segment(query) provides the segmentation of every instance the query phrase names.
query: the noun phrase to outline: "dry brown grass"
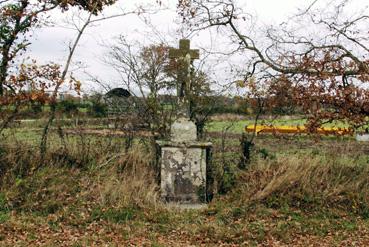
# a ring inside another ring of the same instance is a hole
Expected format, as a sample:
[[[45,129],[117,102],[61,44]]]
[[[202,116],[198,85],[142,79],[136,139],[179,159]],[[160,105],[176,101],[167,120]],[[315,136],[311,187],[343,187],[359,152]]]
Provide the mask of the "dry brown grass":
[[[111,206],[118,207],[125,207],[133,205],[140,207],[145,207],[147,206],[154,207],[158,206],[158,187],[155,178],[155,174],[149,161],[152,157],[149,154],[143,155],[141,150],[135,149],[123,155],[107,169],[105,169],[98,174],[98,188],[97,190],[100,196],[100,201],[103,207]]]
[[[12,145],[1,145],[0,148],[0,188],[14,182],[17,178],[25,176],[29,174],[32,170],[32,168],[37,166],[38,162],[34,155],[34,150],[31,148],[22,146],[16,143]]]
[[[345,207],[352,210],[363,210],[369,214],[369,166],[356,164],[350,160],[330,159],[326,159],[320,156],[316,157],[306,156],[289,156],[277,158],[276,160],[259,160],[250,166],[248,170],[241,175],[238,184],[237,194],[241,195],[243,201],[255,202],[276,200],[286,202],[293,205],[299,205],[303,204],[308,206],[314,203],[321,205]]]
[[[150,153],[143,154],[143,150],[137,148],[128,152],[114,153],[105,152],[105,146],[90,145],[85,149],[74,149],[70,144],[68,150],[58,148],[49,150],[41,167],[37,150],[26,145],[1,145],[0,166],[0,194],[6,195],[10,208],[31,211],[42,211],[49,212],[52,206],[52,211],[80,202],[85,202],[93,207],[112,208],[134,207],[143,208],[154,208],[159,207],[158,198],[158,188],[152,163],[152,157]]]
[[[35,190],[51,190],[50,182],[42,182],[47,179],[58,183],[58,169],[68,171],[72,174],[76,173],[74,191],[68,194],[74,195],[80,192],[82,199],[104,207],[120,207],[133,206],[154,208],[160,206],[158,199],[158,188],[152,163],[153,155],[144,152],[142,147],[137,147],[128,152],[115,152],[114,144],[107,147],[93,143],[87,143],[85,147],[74,148],[77,142],[67,146],[69,150],[51,149],[46,156],[47,161],[40,171],[33,170],[38,164],[38,156],[34,149],[16,145],[2,146],[3,150],[0,159],[0,166],[2,187],[0,191],[8,189],[7,183],[12,189],[19,190],[15,195],[22,195],[25,188],[27,194],[40,193]],[[369,166],[365,164],[366,160],[360,164],[352,157],[326,155],[300,154],[290,154],[272,159],[256,159],[247,170],[240,173],[237,177],[234,192],[230,195],[236,203],[249,203],[264,202],[272,204],[278,204],[285,203],[299,207],[311,207],[312,205],[341,207],[346,210],[355,211],[369,215]],[[42,172],[46,168],[53,172],[54,176]],[[15,184],[24,184],[30,187],[21,188]],[[36,181],[39,187],[35,186]],[[39,171],[41,175],[37,176]]]

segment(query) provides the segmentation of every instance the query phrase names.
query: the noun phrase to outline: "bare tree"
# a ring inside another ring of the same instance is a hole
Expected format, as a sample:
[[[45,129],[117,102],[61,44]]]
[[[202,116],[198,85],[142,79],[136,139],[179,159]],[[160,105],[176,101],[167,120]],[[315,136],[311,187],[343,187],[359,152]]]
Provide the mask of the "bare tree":
[[[236,6],[236,2],[232,0],[221,1],[215,0],[194,0],[192,1],[178,1],[179,12],[187,24],[191,25],[194,30],[213,28],[227,35],[230,40],[231,54],[243,55],[247,58],[243,71],[240,75],[248,86],[250,78],[254,77],[258,83],[275,86],[282,85],[291,85],[291,94],[295,101],[308,116],[310,125],[312,131],[321,124],[336,120],[347,120],[353,128],[366,124],[369,113],[369,93],[365,85],[369,80],[369,59],[368,46],[369,38],[367,34],[369,17],[366,13],[367,9],[352,12],[350,5],[354,1],[336,0],[328,2],[318,1],[313,1],[304,9],[284,23],[277,27],[268,27],[260,41],[252,30],[253,17]]]
[[[129,90],[134,97],[135,103],[139,111],[137,115],[142,121],[148,123],[153,134],[163,137],[167,136],[169,132],[171,120],[173,118],[175,110],[175,102],[173,97],[171,97],[176,86],[170,66],[169,55],[168,57],[169,48],[163,44],[147,46],[146,47],[137,43],[133,44],[129,43],[123,36],[119,36],[116,44],[111,47],[106,63],[110,65],[119,73],[121,82],[127,90]]]
[[[163,44],[144,46],[138,43],[134,44],[129,43],[122,35],[116,44],[112,46],[109,58],[106,62],[114,68],[119,74],[123,85],[134,95],[138,105],[143,104],[144,114],[138,114],[144,122],[150,123],[153,134],[158,134],[162,138],[168,137],[170,126],[176,116],[177,106],[176,94],[178,86],[177,79],[178,61],[169,59],[169,47]],[[213,108],[207,106],[213,98],[208,97],[211,93],[210,85],[211,81],[205,73],[199,69],[193,69],[191,81],[190,108],[190,118],[195,121],[198,127],[198,133],[202,136],[205,124],[208,120]]]
[[[63,81],[65,80],[68,74],[72,61],[73,57],[81,39],[87,28],[92,25],[99,22],[114,18],[121,17],[132,14],[139,14],[148,11],[141,7],[140,7],[135,10],[131,11],[123,11],[120,13],[113,15],[100,17],[96,17],[96,14],[100,12],[103,8],[106,5],[114,3],[115,1],[108,0],[102,2],[98,1],[94,3],[88,8],[89,12],[88,17],[84,20],[79,20],[82,21],[82,25],[73,24],[77,32],[75,40],[70,43],[69,48],[68,55],[62,72],[61,79]],[[47,140],[49,129],[53,122],[56,116],[56,100],[61,83],[55,86],[53,92],[50,103],[50,107],[51,111],[47,122],[44,128],[41,140],[40,149],[41,155],[44,155],[46,150],[47,144]],[[81,85],[77,84],[76,91],[79,92]]]

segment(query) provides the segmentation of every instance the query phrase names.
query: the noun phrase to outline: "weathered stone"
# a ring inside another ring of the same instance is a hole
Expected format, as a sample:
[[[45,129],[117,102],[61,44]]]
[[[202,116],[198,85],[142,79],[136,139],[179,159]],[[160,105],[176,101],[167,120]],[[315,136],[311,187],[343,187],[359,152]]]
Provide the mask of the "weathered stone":
[[[191,59],[199,59],[199,51],[198,49],[192,50],[190,48],[190,40],[186,39],[182,39],[180,40],[179,49],[170,49],[169,53],[169,57],[172,58],[180,58],[184,57],[188,54],[190,54]]]
[[[193,122],[188,119],[184,118],[180,118],[174,122],[171,127],[171,141],[176,142],[180,142],[195,141],[197,138],[197,133],[196,126]]]
[[[176,210],[200,210],[205,209],[207,208],[207,204],[191,203],[186,203],[186,204],[175,202],[171,202],[173,203],[167,203],[167,207],[172,208]]]
[[[186,39],[182,39],[180,42],[179,49],[173,48],[169,50],[169,57],[177,59],[177,64],[178,68],[177,72],[178,82],[177,94],[178,98],[178,112],[179,116],[185,117],[189,118],[190,114],[189,107],[189,102],[190,88],[190,84],[192,71],[191,67],[193,60],[199,58],[199,50],[190,50],[190,41]]]
[[[162,147],[162,158],[163,158],[161,170],[161,182],[162,198],[166,201],[178,201],[184,203],[188,202],[193,203],[198,203],[205,202],[206,196],[206,150],[199,148],[168,147],[167,147]]]
[[[178,202],[184,204],[198,204],[205,203],[207,198],[207,165],[208,151],[212,144],[208,142],[189,141],[180,143],[171,141],[159,141],[157,142],[161,147],[161,196],[164,201],[171,202]]]
[[[369,134],[357,134],[356,136],[356,140],[358,141],[365,142],[369,142]]]

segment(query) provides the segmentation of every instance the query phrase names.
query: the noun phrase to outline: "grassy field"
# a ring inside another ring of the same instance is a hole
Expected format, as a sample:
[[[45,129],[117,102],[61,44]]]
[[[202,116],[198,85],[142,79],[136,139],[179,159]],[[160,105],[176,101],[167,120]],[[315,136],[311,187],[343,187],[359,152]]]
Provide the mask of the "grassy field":
[[[233,121],[214,121],[210,122],[207,126],[208,131],[213,131],[220,132],[225,130],[230,131],[236,133],[241,133],[245,130],[245,126],[252,125],[256,124],[254,120],[237,120]],[[284,126],[302,126],[306,123],[306,119],[290,119],[286,120],[282,119],[276,119],[274,120],[259,120],[257,124],[260,125]],[[348,125],[342,122],[335,122],[323,125],[323,127],[334,127],[343,128],[348,127]]]
[[[227,130],[236,133],[242,133],[247,125],[254,125],[254,120],[237,120],[233,121],[214,121],[209,123],[207,127],[209,131],[216,131],[220,132],[224,130]],[[295,120],[275,120],[273,121],[269,120],[259,121],[258,124],[265,124],[282,125],[286,125],[295,126],[302,125],[307,121],[303,119],[297,119]]]
[[[0,193],[0,246],[246,246],[369,246],[369,144],[356,142],[350,137],[331,137],[315,138],[308,136],[285,136],[259,135],[252,153],[252,161],[246,169],[240,169],[238,165],[240,158],[240,135],[247,121],[239,120],[234,123],[217,121],[207,127],[212,133],[207,136],[214,143],[212,164],[216,195],[207,208],[200,210],[181,210],[175,207],[169,207],[158,200],[158,187],[156,181],[155,166],[150,138],[136,138],[133,149],[125,151],[126,140],[121,137],[106,137],[80,134],[60,136],[55,130],[50,137],[49,148],[44,160],[40,160],[37,152],[42,123],[26,123],[17,128],[5,131],[7,138],[0,145],[1,182]],[[93,125],[93,129],[105,127]],[[229,125],[233,126],[222,133]]]

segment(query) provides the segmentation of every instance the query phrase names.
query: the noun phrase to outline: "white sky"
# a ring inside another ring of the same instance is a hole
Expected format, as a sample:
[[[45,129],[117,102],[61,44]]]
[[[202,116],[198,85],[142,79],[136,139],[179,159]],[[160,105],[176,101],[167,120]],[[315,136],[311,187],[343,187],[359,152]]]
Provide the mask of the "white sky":
[[[136,40],[148,44],[157,42],[161,39],[151,31],[153,27],[164,36],[166,41],[172,46],[176,46],[178,41],[182,37],[174,31],[179,27],[175,24],[177,16],[175,10],[176,0],[164,0],[163,2],[169,9],[150,16],[152,28],[144,23],[141,19],[134,15],[125,16],[112,19],[101,22],[94,27],[90,27],[84,35],[77,49],[74,59],[74,63],[81,62],[86,66],[86,69],[76,71],[75,74],[83,81],[87,81],[88,77],[83,71],[92,74],[113,85],[118,85],[119,78],[113,69],[105,65],[102,61],[108,49],[100,44],[104,44],[114,43],[114,38],[122,34],[128,37],[132,40]],[[53,12],[52,17],[56,24],[56,26],[39,29],[35,31],[35,38],[30,49],[30,56],[35,59],[40,63],[45,63],[52,61],[63,65],[67,54],[68,44],[71,40],[75,38],[75,31],[60,26],[67,26],[64,20],[71,16],[71,12],[62,14],[58,12]],[[257,20],[260,25],[268,25],[277,24],[283,21],[289,16],[297,12],[298,7],[303,8],[309,5],[314,0],[238,0],[239,3],[247,9],[247,11],[257,17]],[[152,0],[120,0],[117,4],[108,8],[103,14],[107,15],[113,14],[121,12],[120,8],[129,9],[133,6],[149,4],[156,1]],[[206,46],[207,39],[206,36],[210,34],[205,32],[202,35],[191,37],[192,43],[192,47],[197,48]],[[85,83],[83,89],[87,91],[91,90],[91,84]]]

